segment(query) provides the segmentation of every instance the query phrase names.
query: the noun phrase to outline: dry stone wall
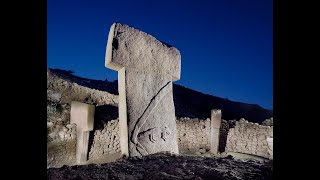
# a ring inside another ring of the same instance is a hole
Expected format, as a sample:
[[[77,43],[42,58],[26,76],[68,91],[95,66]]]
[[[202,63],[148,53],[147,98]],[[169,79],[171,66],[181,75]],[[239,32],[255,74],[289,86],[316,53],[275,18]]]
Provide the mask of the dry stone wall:
[[[70,104],[59,104],[52,101],[48,101],[48,112],[47,121],[48,141],[47,168],[56,167],[60,167],[63,165],[76,165],[76,124],[70,124]],[[222,120],[220,131],[220,138],[219,151],[222,152],[225,150],[220,148],[226,146],[225,152],[237,152],[256,155],[271,159],[273,156],[273,127],[260,125],[246,121],[242,119],[230,125],[230,121]],[[208,152],[210,148],[210,119],[205,120],[201,119],[184,117],[176,119],[179,150],[180,153],[191,153],[202,154]],[[114,156],[120,153],[119,122],[119,118],[111,120],[102,121],[102,125],[94,127],[94,130],[90,133],[89,148],[89,156],[88,161],[96,160],[106,156]],[[106,117],[98,109],[100,116]],[[101,119],[102,117],[96,116],[96,119]],[[106,109],[101,110],[106,111]]]
[[[47,146],[47,168],[56,168],[60,167],[64,165],[71,165],[75,163],[76,159],[76,140],[72,140],[74,141],[63,141],[56,143],[48,143]]]
[[[268,147],[269,159],[273,159],[273,137],[268,137],[267,139]]]
[[[60,167],[64,165],[76,165],[76,124],[70,124],[70,105],[67,104],[61,105],[52,103],[48,103],[47,130],[48,134],[47,139],[47,168],[55,168]],[[106,156],[114,156],[120,152],[119,141],[119,135],[118,133],[119,129],[118,122],[118,118],[110,121],[103,123],[102,128],[98,126],[90,133],[89,140],[89,156],[88,161],[92,161]],[[57,106],[63,109],[58,110]],[[100,161],[102,163],[104,162]]]
[[[96,105],[96,109],[94,130],[90,132],[89,143],[89,156],[88,161],[99,159],[105,156],[114,156],[120,152],[118,108],[118,96],[109,93],[88,88],[65,80],[48,72],[47,107],[47,168],[56,167],[60,167],[63,165],[76,165],[76,124],[70,124],[70,101],[77,101]],[[223,120],[220,129],[219,151],[247,153],[272,159],[273,155],[273,118],[267,120],[260,125],[248,122],[243,119],[239,121],[231,120],[227,121]],[[193,153],[202,154],[209,151],[210,147],[210,119],[202,119],[182,117],[176,119],[177,137],[179,149],[179,153]],[[99,121],[102,125],[98,126],[95,121]],[[103,160],[99,162],[103,163]]]
[[[47,74],[47,89],[48,99],[51,100],[55,100],[61,103],[66,103],[70,104],[72,100],[73,101],[76,101],[89,104],[104,105],[109,104],[107,105],[118,106],[118,96],[104,91],[101,91],[93,89],[79,85],[76,83],[70,82],[53,74],[52,75],[48,69]]]
[[[120,151],[119,131],[119,127],[118,124],[119,120],[117,118],[116,120],[112,120],[105,124],[103,129],[94,131],[94,135],[93,142],[91,148],[91,150],[89,150],[89,159],[97,159],[104,155],[119,153]]]
[[[272,143],[268,143],[267,138],[272,139],[273,143],[273,126],[268,126],[260,125],[256,123],[249,122],[241,118],[236,124],[234,128],[230,128],[228,134],[227,139],[227,143],[225,151],[228,152],[236,152],[250,154],[259,156],[271,159],[273,158],[273,148]]]
[[[107,155],[114,156],[114,154],[119,152],[118,125],[117,112],[118,100],[118,96],[105,92],[85,87],[68,81],[48,72],[47,73],[47,151],[47,168],[53,168],[60,167],[64,165],[76,165],[76,124],[70,124],[70,105],[71,101],[77,101],[89,104],[96,104],[96,115],[95,120],[101,121],[103,125],[99,126],[95,123],[93,131],[90,132],[89,141],[89,157],[88,161],[102,157]]]
[[[60,167],[65,164],[68,165],[75,161],[76,145],[76,124],[70,124],[70,106],[67,104],[58,104],[52,101],[48,101],[47,106],[47,168],[54,167]]]
[[[264,120],[261,124],[267,126],[273,126],[273,118],[272,117],[269,119]]]
[[[70,119],[68,118],[70,106],[66,105],[67,109],[63,112],[68,114],[59,113],[55,116],[50,116],[48,123],[48,143],[47,164],[47,168],[60,167],[63,165],[76,165],[76,124],[70,124]],[[181,118],[176,120],[177,125],[179,148],[180,153],[186,153],[190,152],[197,153],[204,153],[209,151],[210,145],[209,134],[210,136],[210,120],[208,119],[204,120],[200,119]],[[90,133],[89,152],[89,156],[88,161],[95,160],[107,155],[111,155],[120,153],[119,128],[119,120],[115,119],[104,123],[103,126],[96,129]]]
[[[210,119],[206,119],[206,120],[194,118],[192,119],[187,117],[183,117],[176,120],[177,127],[178,139],[179,152],[182,153],[186,152],[203,153],[208,152],[210,148]]]

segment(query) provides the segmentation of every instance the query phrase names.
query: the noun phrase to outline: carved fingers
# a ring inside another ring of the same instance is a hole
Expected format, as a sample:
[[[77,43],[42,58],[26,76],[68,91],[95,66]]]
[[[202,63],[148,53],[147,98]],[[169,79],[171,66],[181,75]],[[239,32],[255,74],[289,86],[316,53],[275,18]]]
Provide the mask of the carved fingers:
[[[149,138],[152,143],[153,143],[157,140],[155,140],[153,134],[149,134]]]
[[[162,132],[161,133],[161,137],[165,142],[167,138],[166,136],[166,133]]]

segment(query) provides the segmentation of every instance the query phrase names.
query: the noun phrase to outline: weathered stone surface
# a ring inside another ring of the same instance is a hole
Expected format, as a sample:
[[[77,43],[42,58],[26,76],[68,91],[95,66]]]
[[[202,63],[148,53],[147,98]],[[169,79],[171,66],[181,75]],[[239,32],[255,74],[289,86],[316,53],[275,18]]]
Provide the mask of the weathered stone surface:
[[[78,82],[82,80],[78,80],[75,82],[81,83],[79,84],[68,81],[68,79],[60,74],[55,70],[48,70],[47,73],[47,100],[62,104],[62,105],[66,103],[70,105],[72,101],[84,102],[82,103],[101,105],[106,105],[106,104],[114,106],[118,106],[118,96],[109,92],[90,88],[86,86],[81,85],[82,83]],[[60,94],[61,96],[57,95]]]
[[[209,140],[210,134],[210,122],[206,120],[202,119],[198,119],[196,118],[192,119],[185,117],[181,117],[183,118],[178,118],[176,122],[177,126],[178,140],[179,144],[179,153],[189,153],[194,151],[197,152],[202,152],[203,150],[210,149],[210,144]],[[194,149],[192,149],[188,147],[191,143],[193,148]],[[192,123],[193,125],[189,127],[188,123]]]
[[[93,130],[94,114],[95,107],[93,105],[89,105],[87,104],[74,101],[72,101],[71,106],[71,110],[70,114],[71,114],[70,118],[70,122],[76,124],[77,126],[77,134],[76,155],[76,160],[78,163],[82,163],[86,161],[87,161],[88,150],[89,132]]]
[[[117,23],[114,23],[110,29],[106,52],[106,67],[118,71],[119,103],[119,128],[121,153],[133,156],[145,155],[155,153],[162,151],[170,151],[178,154],[178,149],[175,119],[175,111],[173,102],[172,81],[180,79],[180,54],[177,49],[159,41],[150,35],[128,26]]]
[[[56,103],[60,102],[61,98],[61,94],[59,93],[54,92],[51,90],[47,90],[47,98],[49,101],[56,102]]]
[[[108,40],[106,56],[106,66],[114,70],[118,71],[124,67],[128,67],[137,69],[142,70],[149,73],[152,72],[156,74],[166,75],[171,75],[174,81],[180,79],[181,63],[180,59],[181,59],[180,53],[177,49],[158,40],[152,36],[146,33],[125,25],[118,23],[114,23],[110,29]]]
[[[49,128],[53,127],[53,123],[51,122],[47,122],[47,128]]]
[[[221,110],[219,110],[213,109],[211,112],[211,139],[210,152],[214,154],[216,154],[218,153],[219,143],[220,128],[221,124],[221,116],[222,118]]]
[[[84,131],[89,131],[93,130],[94,116],[94,112],[95,106],[75,101],[72,101],[71,106],[71,110],[70,115],[71,113],[70,119],[70,123],[76,124],[77,125],[77,129],[80,129]]]
[[[273,117],[269,118],[271,119],[267,119],[261,123],[262,125],[267,126],[273,126]]]
[[[228,135],[227,140],[226,151],[231,152],[237,152],[251,154],[271,159],[273,159],[273,134],[272,127],[263,126],[258,124],[247,123],[244,119],[241,119],[236,125],[235,127],[230,129]]]

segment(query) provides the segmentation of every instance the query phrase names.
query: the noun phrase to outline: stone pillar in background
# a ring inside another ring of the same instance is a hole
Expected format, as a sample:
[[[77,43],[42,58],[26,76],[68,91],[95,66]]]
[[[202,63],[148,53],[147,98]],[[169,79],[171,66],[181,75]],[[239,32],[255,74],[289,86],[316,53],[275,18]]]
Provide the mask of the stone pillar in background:
[[[213,109],[211,112],[211,123],[210,121],[211,128],[210,143],[211,141],[210,148],[210,153],[215,154],[217,154],[218,153],[219,143],[220,128],[221,124],[221,119],[222,115],[221,110],[219,110]]]
[[[119,104],[119,128],[121,152],[125,155],[136,156],[151,154],[163,151],[169,151],[174,153],[178,153],[177,135],[176,131],[175,112],[172,89],[172,82],[180,79],[180,69],[181,57],[179,51],[175,48],[160,41],[148,34],[128,26],[119,23],[115,23],[110,27],[106,52],[105,66],[118,72]]]
[[[273,159],[273,137],[267,137],[268,151],[269,155],[269,159]]]
[[[73,123],[77,125],[77,133],[76,154],[76,159],[77,163],[83,163],[87,161],[88,151],[88,149],[89,131],[93,131],[94,115],[95,106],[79,102],[73,101],[72,100],[71,106],[70,119],[70,123]]]

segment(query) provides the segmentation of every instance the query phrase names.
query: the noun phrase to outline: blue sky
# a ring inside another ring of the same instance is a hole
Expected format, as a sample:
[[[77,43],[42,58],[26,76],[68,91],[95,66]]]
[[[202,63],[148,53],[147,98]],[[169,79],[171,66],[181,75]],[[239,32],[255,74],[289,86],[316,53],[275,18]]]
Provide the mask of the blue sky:
[[[75,71],[75,75],[88,78],[113,81],[117,79],[117,72],[104,68],[105,51],[109,29],[113,22],[123,23],[148,33],[160,40],[178,48],[181,54],[181,79],[175,83],[198,91],[234,101],[256,104],[268,109],[273,109],[273,5],[271,0],[159,0],[155,1],[149,0],[123,0],[119,1],[97,0],[47,0],[47,57],[48,67]]]

